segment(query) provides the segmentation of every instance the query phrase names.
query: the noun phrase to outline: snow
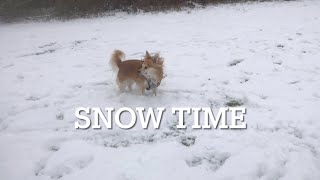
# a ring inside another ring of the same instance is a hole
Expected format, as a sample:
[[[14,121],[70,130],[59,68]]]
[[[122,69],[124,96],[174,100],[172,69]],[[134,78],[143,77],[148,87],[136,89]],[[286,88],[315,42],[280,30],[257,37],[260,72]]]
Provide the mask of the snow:
[[[151,179],[248,179],[315,180],[320,179],[320,122],[319,118],[320,96],[320,2],[315,0],[302,0],[286,2],[271,2],[225,5],[187,11],[151,14],[128,15],[119,13],[114,16],[91,19],[81,19],[64,22],[32,22],[0,25],[0,169],[1,179],[7,180],[84,179],[103,179],[118,180]],[[146,49],[150,52],[159,52],[165,59],[165,67],[166,77],[158,88],[158,95],[154,96],[150,91],[144,96],[138,95],[138,90],[118,94],[114,75],[108,62],[113,49],[122,49],[129,58],[141,58]],[[131,107],[166,107],[168,111],[164,115],[160,128],[144,130],[138,125],[128,131],[117,128],[96,130],[76,130],[73,123],[78,120],[74,117],[75,108],[82,107]],[[192,130],[193,116],[187,116],[185,120],[188,126],[186,130],[176,129],[177,117],[171,114],[171,107],[211,107],[216,111],[229,102],[238,102],[248,109],[245,118],[248,128],[244,130]]]

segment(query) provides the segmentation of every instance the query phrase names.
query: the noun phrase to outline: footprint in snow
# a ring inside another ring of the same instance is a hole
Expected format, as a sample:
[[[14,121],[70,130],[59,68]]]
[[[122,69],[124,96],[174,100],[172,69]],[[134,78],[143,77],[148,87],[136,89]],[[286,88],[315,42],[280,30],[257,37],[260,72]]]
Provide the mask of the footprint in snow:
[[[277,47],[279,48],[283,48],[286,47],[282,44],[278,44]]]
[[[30,97],[26,98],[26,100],[31,101],[36,101],[40,100],[40,97],[34,96],[28,96]]]
[[[196,136],[182,136],[180,139],[181,144],[188,147],[194,145],[196,140]]]
[[[93,156],[91,156],[87,155],[89,156],[74,157],[68,158],[70,159],[65,159],[61,162],[59,163],[51,164],[47,163],[50,161],[40,163],[38,166],[38,170],[34,173],[37,174],[39,176],[48,176],[52,179],[59,179],[78,170],[85,168],[93,161]]]
[[[223,81],[222,80],[222,84],[227,85],[231,83],[227,80]]]
[[[52,42],[39,46],[39,48],[43,48],[52,46],[56,44],[56,42]]]
[[[300,82],[299,80],[297,80],[289,82],[289,84],[296,84]]]
[[[263,95],[259,95],[260,98],[264,100],[266,100],[268,97],[269,96]]]
[[[24,76],[22,74],[18,74],[17,77],[17,79],[22,80],[24,79]]]
[[[72,44],[71,49],[74,49],[75,48],[79,45],[87,41],[88,40],[75,40],[77,41],[73,41]]]
[[[35,56],[46,54],[54,53],[57,49],[47,49],[49,50],[45,50],[33,53],[27,54],[20,56],[20,57]]]
[[[257,166],[256,175],[259,179],[266,175],[267,171],[267,168],[265,164],[260,164]]]
[[[87,41],[88,40],[77,40],[72,43],[75,45],[77,45]]]
[[[283,62],[280,60],[276,60],[278,61],[273,61],[273,64],[280,65],[282,65]]]
[[[74,84],[76,85],[72,85],[73,90],[74,89],[78,89],[82,88],[82,85],[80,84]]]
[[[222,167],[226,161],[231,155],[229,153],[221,152],[216,152],[212,153],[206,153],[201,155],[197,155],[185,160],[187,165],[190,167],[194,167],[201,166],[210,170],[215,171]]]
[[[47,161],[46,159],[42,159],[36,163],[34,169],[34,175],[37,176],[41,175],[43,169],[45,168]]]
[[[64,118],[64,114],[61,112],[56,114],[56,119],[59,120],[63,120]]]
[[[241,84],[249,81],[249,78],[243,78],[240,82]]]
[[[238,59],[234,60],[230,62],[229,62],[228,66],[231,66],[229,67],[234,66],[235,66],[240,63],[244,61],[244,59]]]
[[[60,149],[61,148],[57,145],[53,145],[49,147],[49,150],[55,152],[59,151]]]

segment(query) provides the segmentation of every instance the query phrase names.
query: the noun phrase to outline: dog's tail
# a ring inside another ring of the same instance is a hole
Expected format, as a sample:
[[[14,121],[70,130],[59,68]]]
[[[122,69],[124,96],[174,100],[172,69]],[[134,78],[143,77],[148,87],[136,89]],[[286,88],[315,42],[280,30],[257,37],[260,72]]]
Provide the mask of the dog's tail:
[[[115,50],[112,55],[110,59],[110,63],[112,67],[113,71],[116,71],[114,72],[118,71],[120,65],[125,58],[125,54],[120,50]]]

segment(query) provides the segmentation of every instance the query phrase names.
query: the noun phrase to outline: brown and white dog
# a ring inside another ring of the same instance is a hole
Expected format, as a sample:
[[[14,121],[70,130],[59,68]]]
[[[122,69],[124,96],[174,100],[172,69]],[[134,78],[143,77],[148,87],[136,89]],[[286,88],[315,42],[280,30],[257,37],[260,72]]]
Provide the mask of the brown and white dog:
[[[120,92],[124,92],[127,86],[131,92],[134,82],[139,87],[141,94],[144,94],[145,89],[149,90],[153,89],[154,94],[156,95],[156,89],[160,84],[163,77],[163,58],[160,57],[158,53],[152,56],[147,52],[143,60],[139,60],[135,59],[131,60],[125,60],[125,54],[119,50],[115,50],[111,56],[110,63],[114,71],[117,72],[117,79],[116,79]]]
[[[158,55],[160,54],[155,54],[154,56],[150,56],[148,52],[146,52],[146,55],[144,61],[143,61],[141,69],[139,70],[139,74],[143,75],[146,79],[148,85],[147,90],[148,90],[152,89],[155,96],[156,94],[157,96],[157,88],[161,83],[161,82],[164,77],[163,66],[163,62],[164,62],[163,58]]]

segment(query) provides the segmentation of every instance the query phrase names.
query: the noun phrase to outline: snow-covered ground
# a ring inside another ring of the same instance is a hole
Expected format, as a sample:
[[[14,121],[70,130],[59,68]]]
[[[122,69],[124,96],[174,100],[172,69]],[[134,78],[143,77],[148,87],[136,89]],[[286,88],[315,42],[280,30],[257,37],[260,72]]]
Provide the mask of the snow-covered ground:
[[[67,22],[56,22],[0,24],[0,180],[70,179],[74,180],[99,179],[115,180],[168,179],[219,179],[312,180],[320,180],[320,1],[305,0],[293,2],[269,2],[253,4],[225,5],[196,10],[170,13],[130,15],[119,14],[109,17],[75,20]],[[159,52],[165,57],[166,77],[159,88],[158,97],[149,92],[144,96],[139,96],[137,90],[118,95],[114,75],[108,63],[110,55],[115,48],[125,51],[127,58],[141,58],[146,50],[153,52]],[[118,128],[95,130],[74,130],[75,110],[79,106],[90,107],[113,107],[117,109],[121,107],[166,107],[168,112],[165,113],[160,129],[143,130],[139,123],[131,130],[122,130]],[[245,118],[248,126],[247,130],[195,130],[191,128],[194,116],[186,116],[187,130],[176,130],[177,117],[171,114],[171,107],[211,107],[216,110],[234,99],[248,109]]]

